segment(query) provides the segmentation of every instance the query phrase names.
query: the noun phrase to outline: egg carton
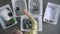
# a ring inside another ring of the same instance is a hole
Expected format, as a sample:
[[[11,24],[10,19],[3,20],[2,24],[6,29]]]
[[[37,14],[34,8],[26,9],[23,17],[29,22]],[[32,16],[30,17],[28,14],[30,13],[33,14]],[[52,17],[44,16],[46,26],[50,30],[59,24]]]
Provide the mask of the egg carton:
[[[12,17],[14,18],[15,22],[12,24],[10,24],[10,22],[5,20],[4,17],[1,17],[4,16],[3,14],[2,16],[0,15],[0,21],[0,22],[3,29],[6,29],[11,27],[15,25],[16,24],[17,24],[16,18],[15,18],[11,9],[9,5],[10,4],[7,4],[1,7],[0,8],[0,13],[1,15],[1,12],[4,12],[2,11],[6,9],[9,10],[8,13],[10,11],[11,12],[13,16]],[[6,17],[9,15],[5,13],[7,12],[3,13],[6,15],[5,16]],[[10,15],[9,17],[11,17]],[[8,19],[9,19],[9,18],[8,17]],[[8,23],[9,23],[9,24],[8,25]]]
[[[44,15],[42,14],[43,12],[43,0],[28,0],[28,10],[30,14],[35,15]]]
[[[52,3],[49,2],[47,5],[44,16],[43,20],[44,22],[56,25],[58,21],[60,10],[60,5],[59,5]]]
[[[26,15],[22,15],[24,16],[21,16],[20,28],[21,31],[29,31],[31,29],[32,25],[31,21],[29,19]],[[41,31],[42,31],[42,16],[38,15],[39,16],[33,16],[37,21],[38,25],[38,29],[36,30]]]
[[[25,14],[22,13],[22,9],[25,8],[27,9],[26,0],[10,0],[12,1],[12,5],[14,13],[15,18],[16,17],[19,17]]]

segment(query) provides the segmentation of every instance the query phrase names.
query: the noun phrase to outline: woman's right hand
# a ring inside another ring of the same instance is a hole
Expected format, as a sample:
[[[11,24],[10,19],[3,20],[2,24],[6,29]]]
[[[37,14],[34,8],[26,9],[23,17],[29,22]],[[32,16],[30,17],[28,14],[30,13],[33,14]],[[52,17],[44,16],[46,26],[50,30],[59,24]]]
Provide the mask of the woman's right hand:
[[[33,17],[28,13],[27,9],[23,9],[22,12],[27,16],[30,18]]]

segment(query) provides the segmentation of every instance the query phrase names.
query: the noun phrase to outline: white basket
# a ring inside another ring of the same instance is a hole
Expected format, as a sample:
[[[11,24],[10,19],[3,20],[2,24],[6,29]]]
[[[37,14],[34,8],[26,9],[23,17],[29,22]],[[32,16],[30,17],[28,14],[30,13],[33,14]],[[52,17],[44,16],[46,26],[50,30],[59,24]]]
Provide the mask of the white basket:
[[[53,24],[56,25],[58,21],[60,10],[60,5],[54,4],[49,2],[47,5],[45,12],[43,21],[47,23]]]
[[[38,31],[42,31],[42,16],[38,15],[39,16],[33,16],[33,17],[38,19]],[[23,20],[24,18],[28,19],[26,18],[30,19],[25,15],[23,15],[22,17],[21,15],[21,20],[20,27],[21,31],[29,31],[31,29],[24,29],[23,26]]]
[[[17,24],[16,18],[13,16],[15,20],[15,23],[7,27],[4,21],[2,18],[0,18],[0,23],[1,23],[3,29],[6,29],[12,27],[13,25]],[[2,9],[6,9],[9,8],[12,13],[12,14],[14,13],[12,11],[8,3],[8,4],[2,7],[0,7],[0,9],[2,11]],[[0,16],[1,17],[1,16]]]
[[[10,0],[12,1],[12,5],[14,13],[15,18],[16,17],[20,17],[20,16],[25,14],[22,13],[22,9],[25,8],[27,9],[26,0]],[[16,10],[17,7],[20,9],[17,13]],[[20,13],[21,13],[21,14],[20,15]],[[18,16],[18,14],[19,14],[19,15]]]

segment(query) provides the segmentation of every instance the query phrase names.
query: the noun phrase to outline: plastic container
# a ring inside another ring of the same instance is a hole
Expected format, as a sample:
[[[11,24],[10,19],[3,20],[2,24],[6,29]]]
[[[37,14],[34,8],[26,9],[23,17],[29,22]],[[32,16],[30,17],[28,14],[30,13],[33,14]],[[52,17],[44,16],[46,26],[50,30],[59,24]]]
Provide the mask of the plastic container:
[[[29,10],[30,14],[35,15],[44,15],[42,14],[43,12],[43,0],[29,0],[28,3],[28,12]]]
[[[29,31],[30,30],[32,26],[31,22],[27,16],[26,15],[22,15],[24,16],[21,16],[21,20],[20,27],[21,31]],[[39,16],[32,16],[37,20],[38,24],[38,31],[42,31],[42,16],[38,15]],[[25,24],[26,24],[26,25],[25,26]],[[28,24],[29,24],[29,25],[28,26]]]
[[[44,22],[56,25],[58,21],[60,10],[60,5],[54,4],[49,2],[47,5],[44,16],[43,20]]]
[[[10,0],[12,1],[12,5],[14,13],[15,18],[16,17],[20,17],[20,16],[25,14],[22,13],[22,9],[25,8],[27,9],[26,0]]]
[[[17,24],[16,18],[14,17],[13,13],[8,3],[8,4],[2,7],[0,7],[0,23],[1,23],[3,29],[6,29],[12,27],[14,25]],[[7,9],[8,11],[6,11]],[[6,12],[5,11],[6,11]],[[2,12],[2,13],[1,13]],[[5,13],[4,12],[5,12]],[[4,14],[3,14],[4,13]],[[5,14],[5,15],[4,14]],[[1,15],[2,15],[2,16]],[[9,18],[8,17],[9,17]],[[5,19],[6,18],[6,19]],[[8,18],[8,19],[7,19]]]

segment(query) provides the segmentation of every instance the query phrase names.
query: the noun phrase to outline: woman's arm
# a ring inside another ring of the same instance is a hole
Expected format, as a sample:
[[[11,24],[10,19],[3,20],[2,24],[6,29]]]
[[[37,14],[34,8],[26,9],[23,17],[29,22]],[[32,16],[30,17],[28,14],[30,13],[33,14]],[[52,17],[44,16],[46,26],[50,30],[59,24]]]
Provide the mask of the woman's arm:
[[[22,12],[27,16],[30,18],[32,18],[32,17],[27,11],[27,9],[23,9]]]
[[[23,9],[23,13],[30,18],[30,19],[32,23],[32,27],[30,31],[25,34],[36,34],[37,30],[37,21],[28,13],[26,9]]]

